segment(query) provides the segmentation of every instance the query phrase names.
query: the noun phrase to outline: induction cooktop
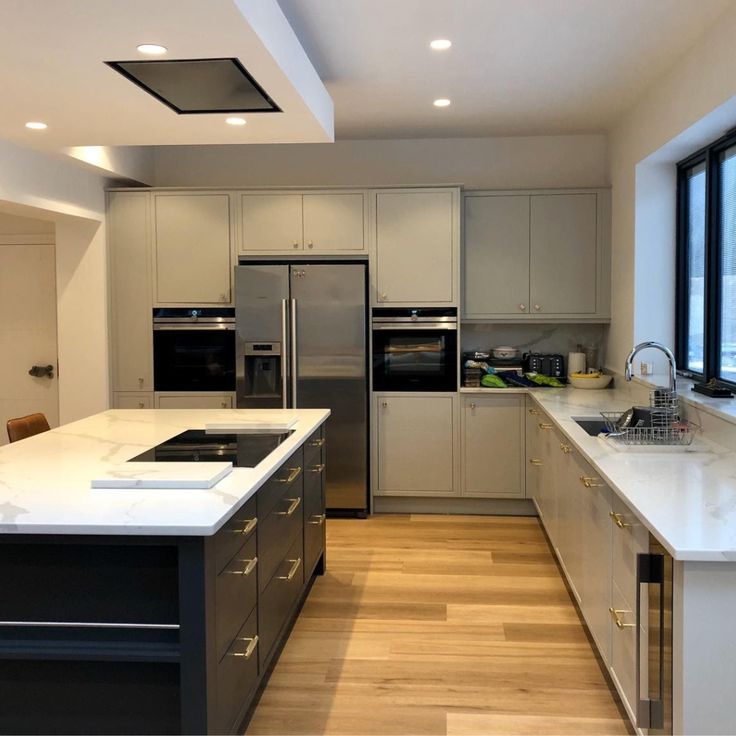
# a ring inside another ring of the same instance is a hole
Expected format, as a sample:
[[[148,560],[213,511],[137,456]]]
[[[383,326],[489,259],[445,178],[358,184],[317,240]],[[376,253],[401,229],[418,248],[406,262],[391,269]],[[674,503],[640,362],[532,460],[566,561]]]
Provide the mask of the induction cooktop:
[[[202,429],[192,429],[181,433],[130,459],[130,462],[231,462],[236,467],[254,467],[264,459],[295,431],[281,432],[209,433]]]

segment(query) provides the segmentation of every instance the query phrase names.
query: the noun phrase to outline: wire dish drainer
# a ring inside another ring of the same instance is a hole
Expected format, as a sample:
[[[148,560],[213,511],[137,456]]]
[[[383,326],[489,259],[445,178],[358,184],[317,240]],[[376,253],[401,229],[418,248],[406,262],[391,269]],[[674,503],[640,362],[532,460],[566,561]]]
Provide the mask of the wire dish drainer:
[[[678,392],[662,388],[656,388],[650,392],[650,403],[648,408],[649,422],[646,426],[621,426],[621,420],[627,412],[601,412],[601,416],[604,418],[609,437],[625,445],[672,445],[689,446],[693,441],[696,432],[699,427],[693,423],[680,417]]]

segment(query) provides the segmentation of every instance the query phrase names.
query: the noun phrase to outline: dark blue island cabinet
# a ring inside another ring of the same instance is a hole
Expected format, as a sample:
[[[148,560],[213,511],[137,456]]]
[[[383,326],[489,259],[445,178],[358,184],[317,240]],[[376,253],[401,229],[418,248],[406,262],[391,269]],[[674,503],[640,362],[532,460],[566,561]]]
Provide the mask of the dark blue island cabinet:
[[[322,424],[213,536],[113,536],[10,534],[0,535],[0,729],[1,733],[188,734],[234,733],[243,728],[315,577],[325,571],[325,441]]]

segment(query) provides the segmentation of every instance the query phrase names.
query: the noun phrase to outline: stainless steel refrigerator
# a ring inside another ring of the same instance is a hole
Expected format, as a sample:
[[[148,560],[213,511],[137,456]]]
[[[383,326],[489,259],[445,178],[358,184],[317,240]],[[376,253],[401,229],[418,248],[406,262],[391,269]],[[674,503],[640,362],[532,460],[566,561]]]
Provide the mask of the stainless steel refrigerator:
[[[368,494],[368,395],[367,372],[367,267],[365,263],[347,262],[292,262],[273,264],[243,264],[235,268],[237,406],[245,408],[328,408],[332,413],[327,425],[326,502],[328,509],[366,514]]]

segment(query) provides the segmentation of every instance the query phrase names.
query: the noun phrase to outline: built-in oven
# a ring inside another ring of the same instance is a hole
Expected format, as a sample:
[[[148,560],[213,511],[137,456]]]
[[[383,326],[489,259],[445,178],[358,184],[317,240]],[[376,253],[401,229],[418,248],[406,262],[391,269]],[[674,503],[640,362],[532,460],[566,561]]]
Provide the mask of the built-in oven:
[[[457,367],[457,310],[448,308],[377,308],[373,310],[372,335],[373,391],[456,391],[458,386]]]
[[[161,308],[153,310],[154,390],[161,391],[231,392],[235,390],[235,317],[233,308]]]

